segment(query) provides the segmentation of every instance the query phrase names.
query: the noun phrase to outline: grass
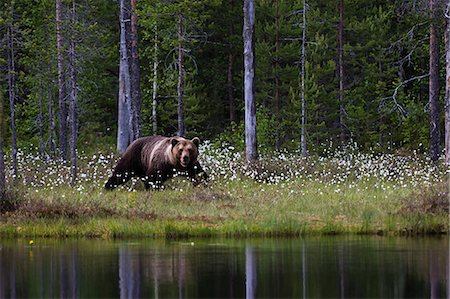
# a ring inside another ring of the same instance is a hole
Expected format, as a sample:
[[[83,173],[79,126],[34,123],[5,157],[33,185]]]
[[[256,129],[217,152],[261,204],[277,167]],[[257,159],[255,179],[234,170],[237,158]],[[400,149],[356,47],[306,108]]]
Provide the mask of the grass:
[[[165,238],[222,236],[231,237],[264,236],[294,236],[310,234],[436,234],[449,233],[448,202],[448,191],[443,181],[445,170],[423,158],[414,156],[363,154],[355,152],[336,152],[324,158],[301,159],[297,153],[278,153],[262,158],[260,162],[250,167],[243,162],[240,154],[229,150],[218,150],[206,145],[201,157],[211,179],[207,185],[196,187],[182,179],[176,179],[167,184],[165,190],[145,191],[141,183],[136,181],[109,193],[102,188],[117,158],[113,155],[99,154],[88,156],[80,155],[80,174],[78,184],[73,187],[68,187],[70,169],[60,163],[47,164],[44,172],[39,172],[42,161],[23,154],[20,165],[22,177],[10,190],[9,199],[3,201],[0,218],[0,236],[19,237],[93,237],[98,238],[159,237]]]

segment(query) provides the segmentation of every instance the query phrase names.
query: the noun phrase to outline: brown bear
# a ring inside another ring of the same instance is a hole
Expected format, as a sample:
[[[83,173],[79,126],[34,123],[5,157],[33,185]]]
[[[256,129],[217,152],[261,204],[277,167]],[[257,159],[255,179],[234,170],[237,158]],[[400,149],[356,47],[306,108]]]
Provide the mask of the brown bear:
[[[129,145],[124,154],[117,163],[112,175],[105,184],[106,189],[111,190],[131,179],[133,177],[138,177],[142,179],[147,190],[152,187],[160,188],[164,182],[175,175],[184,175],[191,179],[195,185],[206,179],[206,173],[204,172],[197,159],[198,155],[198,148],[201,140],[197,137],[190,140],[180,137],[149,136],[140,138]]]

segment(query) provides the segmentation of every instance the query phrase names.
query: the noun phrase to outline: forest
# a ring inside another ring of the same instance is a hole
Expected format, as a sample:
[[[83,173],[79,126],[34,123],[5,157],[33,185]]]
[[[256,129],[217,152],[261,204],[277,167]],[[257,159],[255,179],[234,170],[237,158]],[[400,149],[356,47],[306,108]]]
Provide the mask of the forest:
[[[75,172],[77,149],[90,150],[114,146],[120,154],[133,139],[151,134],[196,136],[220,144],[224,142],[242,151],[245,147],[244,62],[244,0],[176,0],[172,1],[142,0],[4,0],[0,14],[0,67],[2,74],[0,84],[1,146],[12,160],[13,173],[17,175],[15,161],[18,147],[33,149],[46,159],[71,160]],[[340,0],[336,1],[272,0],[253,1],[255,17],[253,26],[254,82],[253,90],[255,106],[257,147],[260,152],[301,149],[303,156],[316,154],[348,144],[356,144],[360,150],[382,152],[397,150],[418,150],[428,153],[434,161],[441,156],[444,145],[446,86],[446,48],[444,35],[448,33],[448,6],[439,0]]]

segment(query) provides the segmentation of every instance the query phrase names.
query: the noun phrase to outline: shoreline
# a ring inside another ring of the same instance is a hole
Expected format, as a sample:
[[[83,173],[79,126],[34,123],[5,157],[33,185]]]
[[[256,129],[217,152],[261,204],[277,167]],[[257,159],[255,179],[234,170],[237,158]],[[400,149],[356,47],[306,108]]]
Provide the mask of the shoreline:
[[[163,238],[218,237],[234,238],[253,237],[294,237],[314,235],[366,235],[397,236],[448,235],[450,230],[449,217],[445,212],[445,207],[439,211],[429,211],[423,208],[436,204],[428,199],[436,198],[434,193],[416,193],[409,190],[396,190],[385,196],[383,191],[367,190],[363,193],[346,189],[343,197],[322,189],[322,195],[315,193],[298,197],[289,191],[266,186],[263,192],[256,184],[244,185],[240,183],[223,190],[215,191],[214,187],[200,188],[184,186],[183,190],[145,191],[130,192],[125,190],[105,193],[96,191],[76,197],[68,188],[46,192],[37,196],[30,192],[25,194],[18,208],[0,215],[0,237],[27,238],[45,237],[54,238],[97,238],[104,239],[127,238]],[[313,184],[307,189],[314,189],[317,187]],[[370,201],[363,200],[368,196],[372,197]]]
[[[211,227],[200,224],[195,225],[176,222],[149,222],[145,223],[123,219],[91,219],[87,222],[88,227],[93,222],[97,223],[97,228],[87,228],[85,224],[74,224],[64,218],[52,221],[47,220],[43,223],[31,224],[0,224],[0,238],[54,238],[58,239],[75,238],[102,239],[174,239],[197,238],[278,238],[282,237],[291,238],[310,236],[330,236],[361,235],[386,237],[390,236],[409,237],[440,236],[449,236],[448,230],[420,230],[416,231],[405,229],[390,231],[380,229],[363,231],[353,230],[349,227],[340,227],[334,231],[326,227],[308,227],[288,230],[284,228],[263,228],[256,225],[238,230],[232,231],[228,230],[229,224],[221,226]]]

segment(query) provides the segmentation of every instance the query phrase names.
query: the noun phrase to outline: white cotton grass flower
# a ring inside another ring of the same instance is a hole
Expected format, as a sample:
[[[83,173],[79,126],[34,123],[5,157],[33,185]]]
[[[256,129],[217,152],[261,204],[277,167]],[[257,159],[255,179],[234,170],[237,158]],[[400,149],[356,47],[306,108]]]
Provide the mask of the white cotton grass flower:
[[[415,152],[408,156],[389,153],[379,154],[372,152],[367,153],[359,151],[357,147],[338,150],[324,149],[324,156],[303,158],[299,150],[293,151],[281,150],[266,154],[262,154],[259,161],[253,165],[248,165],[245,161],[245,155],[233,147],[225,144],[218,146],[205,140],[200,148],[199,160],[206,172],[212,185],[218,187],[227,187],[230,183],[251,180],[258,184],[277,187],[289,190],[301,188],[302,192],[309,192],[303,188],[303,184],[312,183],[323,185],[324,189],[332,187],[335,193],[342,193],[349,189],[366,189],[368,184],[383,191],[431,186],[437,182],[441,181],[450,170],[439,164],[433,163],[423,155]],[[71,181],[71,171],[70,162],[64,162],[57,159],[53,160],[40,156],[37,149],[26,150],[19,149],[17,154],[19,178],[25,186],[29,186],[33,190],[53,190],[59,187],[68,186]],[[102,188],[117,162],[118,156],[113,153],[104,153],[100,152],[90,155],[80,152],[77,157],[78,171],[77,182],[73,189],[81,194],[90,188]],[[14,179],[9,157],[5,157],[8,180]],[[139,184],[135,180],[128,189],[135,191]],[[186,188],[177,187],[180,192],[186,191]],[[268,190],[262,185],[261,190]],[[324,195],[322,191],[318,191],[320,195]]]

